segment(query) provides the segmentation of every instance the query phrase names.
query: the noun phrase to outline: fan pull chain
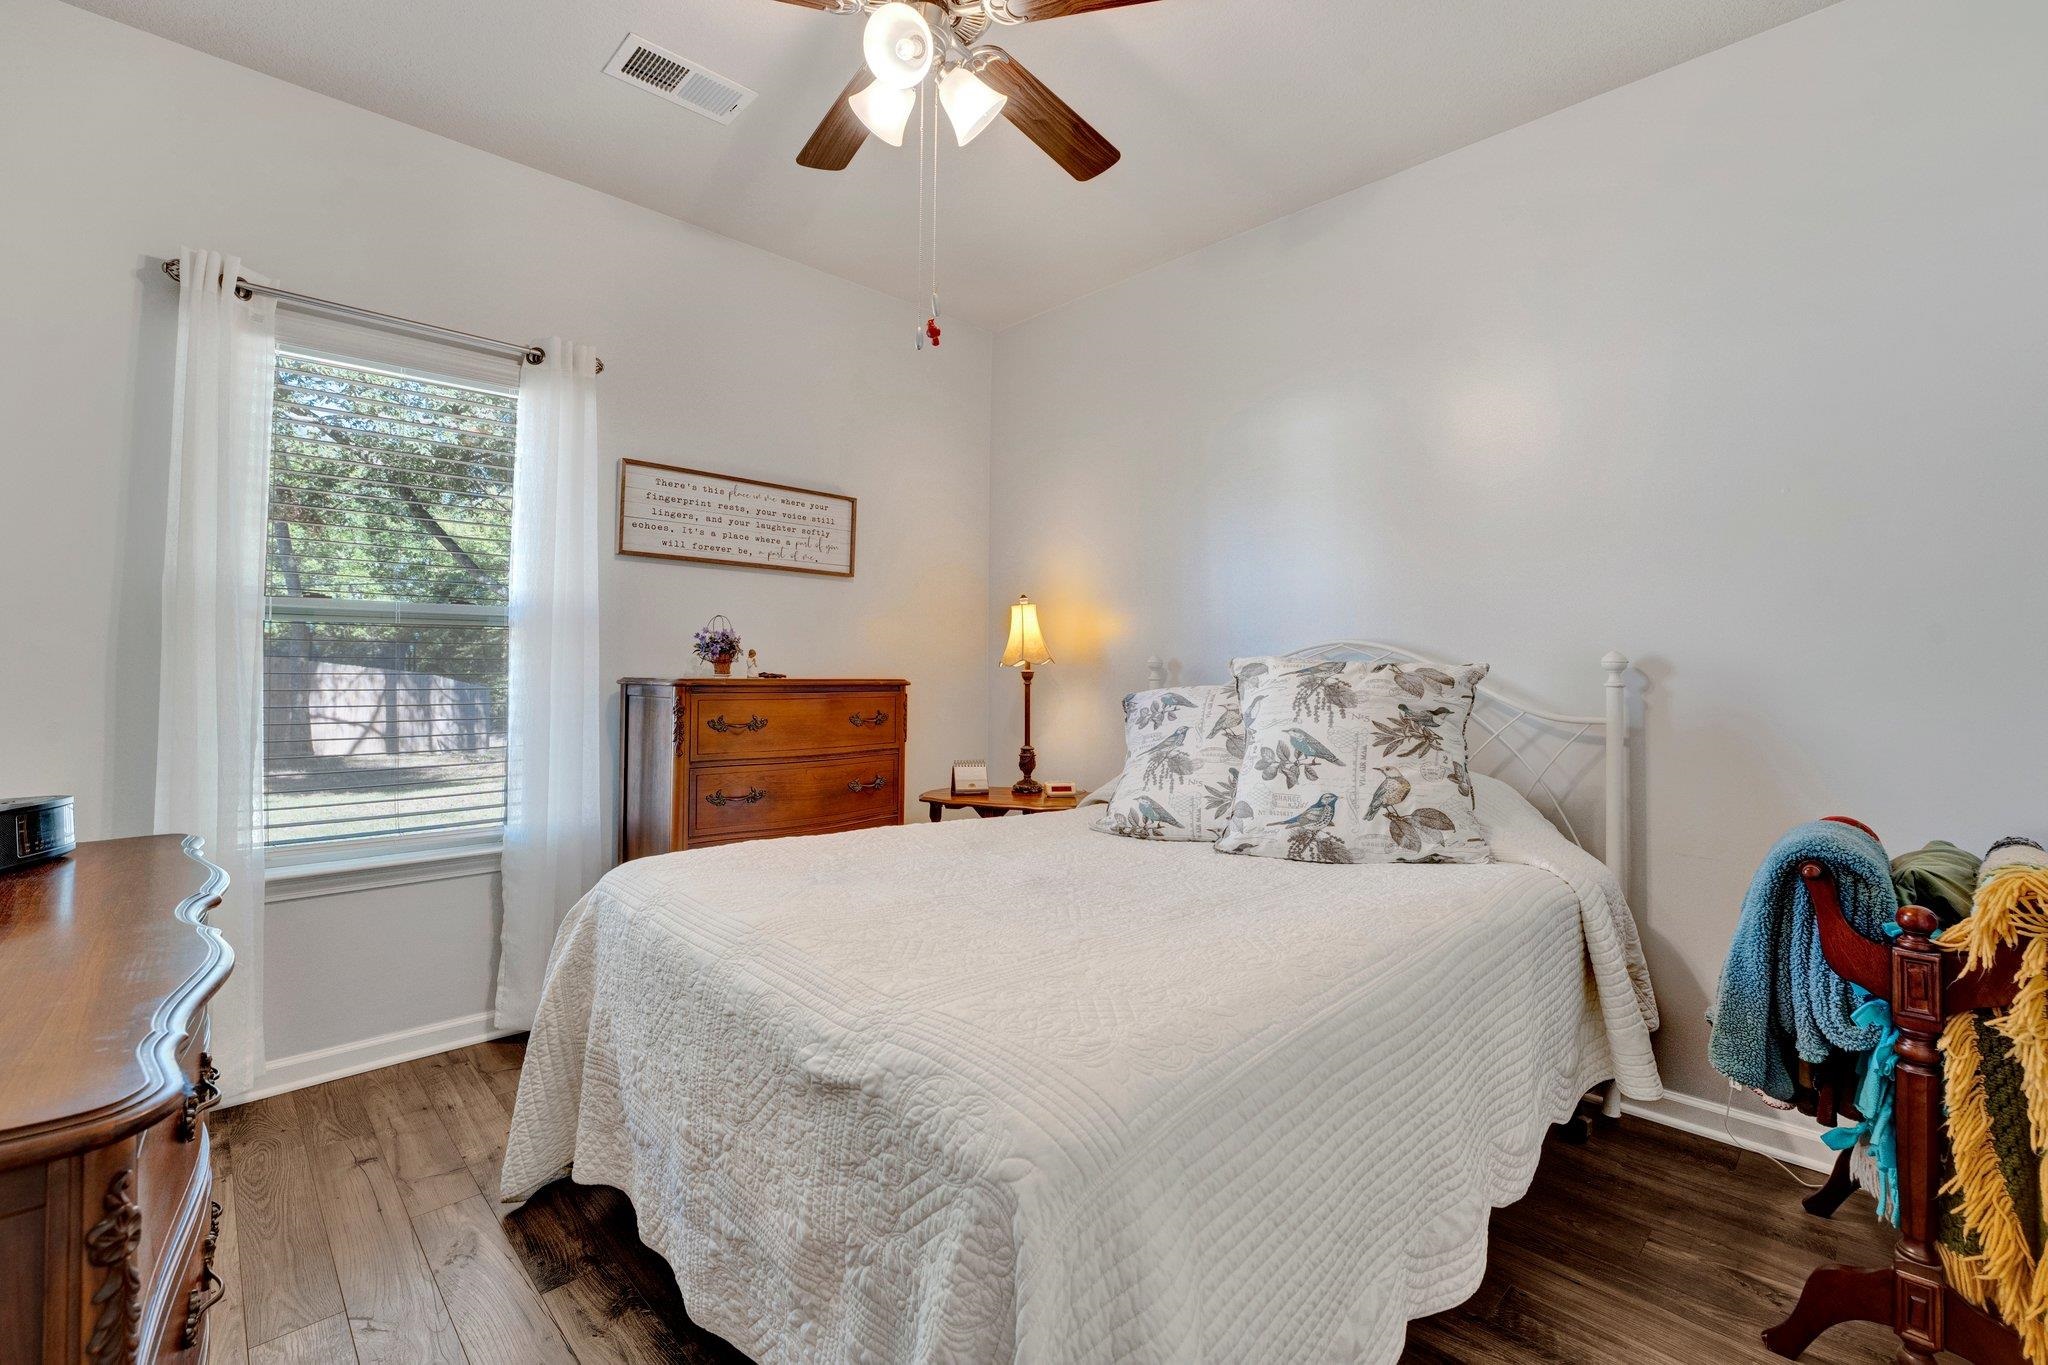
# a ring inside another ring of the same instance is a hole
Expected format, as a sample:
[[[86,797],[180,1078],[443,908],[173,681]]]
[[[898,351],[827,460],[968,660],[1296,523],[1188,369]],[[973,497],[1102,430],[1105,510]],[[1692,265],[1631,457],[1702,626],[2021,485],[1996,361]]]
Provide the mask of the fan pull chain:
[[[938,323],[940,311],[937,282],[939,253],[940,151],[943,139],[939,118],[939,103],[937,99],[937,80],[935,76],[932,80],[931,118],[932,122],[932,176],[929,296],[930,315],[927,330],[932,344],[936,349],[940,344],[941,332]]]
[[[917,222],[916,268],[919,282],[923,283],[925,276],[926,244],[927,159],[926,154],[926,101],[924,91],[920,90],[916,113],[917,154],[919,181],[916,206]],[[923,351],[928,340],[925,328],[920,325],[915,334],[916,350]]]
[[[937,282],[938,256],[938,166],[940,134],[935,80],[929,80],[921,91],[917,109],[919,184],[917,212],[918,252],[917,263],[919,282],[927,286],[929,313],[915,335],[916,346],[921,352],[928,343],[935,348],[941,344]]]

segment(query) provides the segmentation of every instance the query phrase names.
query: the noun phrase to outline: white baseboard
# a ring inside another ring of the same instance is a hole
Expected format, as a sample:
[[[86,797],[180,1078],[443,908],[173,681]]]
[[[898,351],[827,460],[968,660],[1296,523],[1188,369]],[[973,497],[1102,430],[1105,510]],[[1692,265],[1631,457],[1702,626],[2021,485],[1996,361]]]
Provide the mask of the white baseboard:
[[[1645,1102],[1623,1100],[1624,1113],[1816,1171],[1828,1171],[1837,1156],[1820,1141],[1821,1130],[1812,1118],[1794,1111],[1761,1111],[1740,1105],[1730,1108],[1726,1101],[1717,1102],[1669,1091],[1662,1100]]]
[[[223,1099],[229,1107],[514,1034],[523,1030],[494,1028],[487,1011],[346,1044],[275,1059],[267,1065],[250,1091]],[[1813,1120],[1795,1111],[1761,1111],[1747,1107],[1734,1107],[1668,1090],[1658,1101],[1623,1100],[1622,1113],[1814,1170],[1828,1171],[1836,1155],[1820,1141],[1820,1130]]]
[[[273,1059],[266,1064],[255,1085],[247,1093],[225,1097],[224,1105],[233,1106],[516,1033],[523,1030],[493,1028],[492,1015],[486,1012],[429,1024],[355,1042]]]

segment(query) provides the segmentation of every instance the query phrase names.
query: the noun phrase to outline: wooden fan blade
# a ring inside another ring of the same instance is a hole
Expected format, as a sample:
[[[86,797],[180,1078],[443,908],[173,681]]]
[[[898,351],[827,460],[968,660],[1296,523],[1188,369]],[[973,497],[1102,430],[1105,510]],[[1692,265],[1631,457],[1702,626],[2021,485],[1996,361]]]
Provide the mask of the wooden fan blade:
[[[1152,2],[1152,0],[1030,0],[1025,7],[1026,22],[1033,22],[1089,12]],[[804,0],[789,0],[793,3],[804,3]]]
[[[821,11],[834,11],[840,8],[836,0],[781,0],[782,3],[790,4]],[[1121,0],[1122,3],[1134,3],[1138,0]]]
[[[976,73],[985,83],[1009,98],[1002,114],[1078,181],[1089,181],[1118,162],[1122,153],[1016,60],[1006,57],[988,63]]]
[[[814,169],[832,171],[845,170],[869,136],[868,130],[851,108],[849,100],[873,82],[872,75],[864,65],[857,72],[833,105],[796,158],[799,165]]]

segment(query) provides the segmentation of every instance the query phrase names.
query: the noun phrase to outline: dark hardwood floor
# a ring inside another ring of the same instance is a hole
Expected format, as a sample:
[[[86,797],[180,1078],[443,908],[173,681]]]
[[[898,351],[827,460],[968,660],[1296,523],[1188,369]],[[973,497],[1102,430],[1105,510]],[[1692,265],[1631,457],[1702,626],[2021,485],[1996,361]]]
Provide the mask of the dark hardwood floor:
[[[523,1048],[512,1040],[467,1048],[221,1112],[214,1123],[227,1297],[212,1315],[214,1365],[350,1362],[684,1362],[688,1365],[741,1365],[737,1351],[691,1326],[665,1264],[637,1241],[633,1211],[617,1191],[558,1182],[501,1221],[494,1194]],[[1860,1194],[1830,1223],[1803,1215],[1793,1183],[1765,1159],[1639,1121],[1627,1121],[1580,1148],[1552,1141],[1528,1198],[1494,1215],[1489,1275],[1462,1307],[1412,1325],[1408,1365],[1617,1362],[1684,1365],[1776,1360],[1757,1345],[1757,1332],[1787,1311],[1807,1270],[1826,1259],[1879,1264],[1889,1243]],[[1891,1361],[1891,1336],[1863,1325],[1826,1335],[1805,1358],[1817,1365]]]

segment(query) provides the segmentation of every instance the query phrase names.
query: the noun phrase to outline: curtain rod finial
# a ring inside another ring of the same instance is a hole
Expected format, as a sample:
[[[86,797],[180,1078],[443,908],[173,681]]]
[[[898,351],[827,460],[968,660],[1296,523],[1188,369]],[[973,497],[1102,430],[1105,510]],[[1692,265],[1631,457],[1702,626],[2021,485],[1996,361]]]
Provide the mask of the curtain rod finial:
[[[546,359],[546,352],[542,347],[533,346],[528,348],[523,358],[525,363],[535,365],[543,364]],[[602,375],[606,369],[602,358],[595,358],[594,374]]]

